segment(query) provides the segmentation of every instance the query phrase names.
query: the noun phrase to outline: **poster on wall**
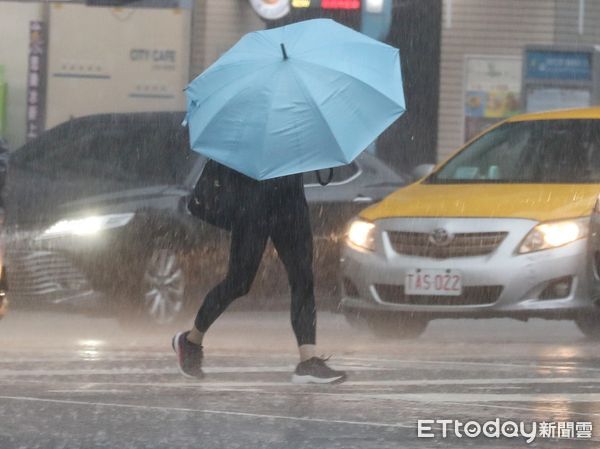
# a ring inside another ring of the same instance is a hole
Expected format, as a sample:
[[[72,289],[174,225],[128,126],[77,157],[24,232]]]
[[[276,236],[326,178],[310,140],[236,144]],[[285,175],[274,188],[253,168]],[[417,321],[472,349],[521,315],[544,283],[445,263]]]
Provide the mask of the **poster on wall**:
[[[520,111],[521,78],[522,60],[518,57],[493,56],[466,56],[465,65],[464,114],[465,118],[464,127],[464,140],[468,141],[486,128],[501,120],[516,114]]]
[[[41,21],[30,21],[27,86],[26,132],[26,137],[28,141],[37,137],[44,129],[45,108],[46,62],[46,43],[45,24]]]

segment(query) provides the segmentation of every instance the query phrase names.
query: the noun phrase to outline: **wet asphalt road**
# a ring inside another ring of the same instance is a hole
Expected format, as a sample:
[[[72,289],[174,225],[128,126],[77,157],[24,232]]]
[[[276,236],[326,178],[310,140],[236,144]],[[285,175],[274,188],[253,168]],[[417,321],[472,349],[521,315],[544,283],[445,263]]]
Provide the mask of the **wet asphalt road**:
[[[365,331],[352,330],[339,315],[321,314],[319,318],[320,351],[332,355],[331,364],[349,371],[348,383],[334,386],[297,386],[288,382],[297,359],[287,313],[227,313],[206,338],[206,380],[190,381],[179,376],[170,346],[171,330],[122,329],[114,320],[85,318],[77,316],[14,311],[0,323],[0,449],[153,448],[359,448],[508,447],[600,448],[600,344],[585,341],[572,323],[535,320],[527,323],[504,320],[434,322],[421,338],[411,341],[377,340]],[[440,426],[434,426],[436,438],[417,438],[417,419],[477,420],[481,423],[498,418],[505,421],[592,422],[592,439],[553,439],[537,437],[531,445],[522,438],[442,438]]]

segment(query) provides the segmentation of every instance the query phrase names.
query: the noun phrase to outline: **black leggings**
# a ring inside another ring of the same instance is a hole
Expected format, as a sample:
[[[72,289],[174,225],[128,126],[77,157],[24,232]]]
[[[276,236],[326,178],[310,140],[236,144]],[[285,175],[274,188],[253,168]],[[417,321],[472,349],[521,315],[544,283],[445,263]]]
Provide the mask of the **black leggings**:
[[[282,210],[269,216],[254,217],[250,216],[236,222],[232,229],[228,272],[224,280],[216,286],[207,294],[195,320],[195,327],[202,332],[206,332],[211,325],[235,299],[248,293],[255,277],[269,237],[272,241],[279,257],[285,266],[291,291],[291,321],[298,345],[316,344],[316,311],[314,293],[312,264],[313,256],[313,241],[307,204],[304,204],[291,210]]]

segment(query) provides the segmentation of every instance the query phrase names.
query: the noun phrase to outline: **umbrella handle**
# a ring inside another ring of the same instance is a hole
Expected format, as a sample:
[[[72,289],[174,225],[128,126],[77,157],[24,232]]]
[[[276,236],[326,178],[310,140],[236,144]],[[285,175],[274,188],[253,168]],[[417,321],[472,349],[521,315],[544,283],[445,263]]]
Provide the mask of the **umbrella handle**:
[[[316,172],[317,179],[319,183],[321,186],[325,186],[329,184],[332,181],[334,172],[333,173],[333,168],[329,168],[329,174],[327,180],[324,182],[321,177],[320,172],[320,170],[319,170],[314,171]]]

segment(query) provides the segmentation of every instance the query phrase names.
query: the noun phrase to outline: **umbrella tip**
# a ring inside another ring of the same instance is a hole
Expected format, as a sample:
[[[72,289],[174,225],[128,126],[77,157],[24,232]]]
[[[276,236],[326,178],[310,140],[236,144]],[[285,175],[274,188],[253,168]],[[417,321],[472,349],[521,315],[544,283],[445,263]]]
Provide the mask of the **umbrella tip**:
[[[285,45],[282,43],[280,44],[283,57],[284,60],[287,60],[288,58],[287,51],[286,53]]]

